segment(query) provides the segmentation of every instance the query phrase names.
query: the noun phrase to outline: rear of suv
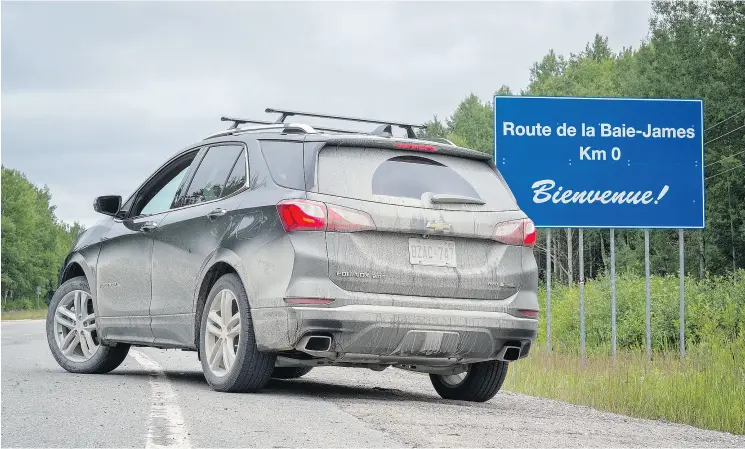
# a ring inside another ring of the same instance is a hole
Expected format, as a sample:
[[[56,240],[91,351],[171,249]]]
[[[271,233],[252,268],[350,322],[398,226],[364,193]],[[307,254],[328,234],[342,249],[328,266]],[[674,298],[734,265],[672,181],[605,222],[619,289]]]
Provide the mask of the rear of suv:
[[[111,370],[130,344],[198,350],[207,380],[215,389],[225,391],[258,391],[271,378],[297,378],[318,366],[353,366],[380,370],[393,367],[428,373],[437,392],[446,399],[487,401],[501,388],[509,363],[526,356],[537,333],[537,266],[532,252],[536,229],[519,207],[488,155],[439,140],[416,139],[411,125],[298,112],[267,110],[281,113],[280,123],[289,116],[300,115],[381,123],[371,134],[285,123],[239,127],[256,121],[234,119],[234,127],[202,141],[194,158],[175,169],[184,176],[178,183],[165,176],[155,186],[168,185],[175,191],[161,211],[149,206],[161,192],[150,192],[148,181],[123,205],[112,206],[98,198],[96,209],[113,216],[104,234],[83,236],[62,269],[62,285],[50,306],[50,347],[62,366],[76,373]],[[147,310],[128,312],[148,314],[151,335],[127,319],[108,305],[126,292],[115,293],[118,273],[132,275],[120,266],[130,240],[105,238],[118,225],[141,227],[152,217],[164,214],[147,233],[154,243],[150,259],[151,295]],[[64,282],[82,281],[68,273],[82,274],[89,286],[95,274],[89,267],[98,266],[98,275],[86,292],[91,299],[85,313],[97,326],[95,338],[81,338],[97,352],[76,367],[65,357],[63,343],[75,338],[55,323],[56,310],[73,311]],[[203,169],[206,159],[229,147],[240,156],[225,159],[231,167]],[[407,130],[407,138],[392,136],[391,124]],[[242,158],[246,157],[243,178],[232,175]],[[119,244],[119,252],[110,252],[106,246]],[[189,211],[211,202],[203,212]],[[200,269],[188,270],[189,261]]]

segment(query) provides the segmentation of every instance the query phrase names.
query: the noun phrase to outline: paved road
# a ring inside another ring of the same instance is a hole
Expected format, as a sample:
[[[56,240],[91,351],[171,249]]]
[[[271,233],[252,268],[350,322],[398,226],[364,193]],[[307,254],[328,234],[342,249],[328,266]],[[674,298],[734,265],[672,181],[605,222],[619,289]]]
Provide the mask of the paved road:
[[[120,368],[107,375],[74,375],[60,369],[49,352],[42,321],[2,322],[2,447],[139,447],[148,446],[239,447],[254,446],[267,447],[306,446],[316,447],[517,446],[674,446],[745,447],[745,438],[686,426],[624,417],[564,403],[505,392],[484,404],[444,401],[437,397],[426,376],[392,369],[381,372],[342,368],[319,368],[300,380],[272,382],[261,394],[227,394],[210,391],[194,353],[136,348]]]

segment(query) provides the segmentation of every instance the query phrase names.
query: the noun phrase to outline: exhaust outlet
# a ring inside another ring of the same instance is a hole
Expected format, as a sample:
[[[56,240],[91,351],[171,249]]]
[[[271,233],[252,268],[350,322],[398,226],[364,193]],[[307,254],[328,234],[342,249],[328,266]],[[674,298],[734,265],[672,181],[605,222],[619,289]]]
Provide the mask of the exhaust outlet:
[[[297,350],[316,357],[328,357],[336,355],[335,353],[331,351],[332,339],[330,336],[318,335],[307,335],[301,339],[295,347]]]
[[[497,359],[501,361],[507,361],[509,362],[518,360],[520,356],[521,350],[521,346],[505,345],[500,351],[497,356]]]
[[[308,351],[325,352],[329,351],[331,344],[331,338],[327,336],[310,336],[305,344],[304,349]]]

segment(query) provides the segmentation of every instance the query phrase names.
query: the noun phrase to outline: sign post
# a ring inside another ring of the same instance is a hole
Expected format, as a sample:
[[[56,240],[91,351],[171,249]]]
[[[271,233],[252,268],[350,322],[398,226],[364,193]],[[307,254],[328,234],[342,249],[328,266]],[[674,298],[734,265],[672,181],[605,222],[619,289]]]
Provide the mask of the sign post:
[[[551,259],[552,255],[551,246],[551,229],[547,229],[546,238],[546,252],[547,256],[546,263],[546,324],[547,332],[546,336],[547,340],[547,352],[551,353],[551,267]]]
[[[37,309],[40,307],[40,300],[41,290],[41,286],[37,285],[36,289],[37,299],[37,305],[36,303]]]
[[[645,295],[646,299],[645,304],[645,322],[646,336],[645,340],[646,346],[646,351],[648,360],[652,360],[651,331],[651,298],[650,275],[649,241],[649,230],[645,229],[644,232],[644,243],[645,265]]]
[[[703,101],[696,99],[657,99],[494,96],[495,163],[510,187],[519,205],[539,228],[580,228],[580,282],[581,308],[584,309],[584,288],[582,228],[611,228],[611,289],[612,351],[616,353],[615,229],[645,229],[645,274],[647,278],[647,311],[649,311],[649,229],[680,229],[681,273],[681,357],[684,353],[683,239],[682,229],[700,229],[704,227]],[[651,321],[647,312],[647,352],[651,356]],[[550,275],[547,271],[547,313],[550,306]],[[579,326],[584,330],[584,314],[582,309]],[[551,316],[547,315],[548,336]],[[581,343],[584,354],[584,332]]]
[[[680,269],[679,273],[680,281],[680,312],[679,320],[680,328],[679,334],[680,346],[680,353],[681,359],[685,359],[685,317],[684,294],[684,232],[681,228],[679,231],[679,265]]]
[[[612,324],[611,328],[612,332],[612,357],[616,357],[617,336],[616,321],[616,295],[615,262],[615,241],[614,230],[612,227],[610,230],[610,278],[611,300],[611,316]]]
[[[581,227],[579,230],[579,277],[580,299],[580,336],[581,358],[585,360],[586,350],[585,311],[585,296],[584,259],[583,230]]]

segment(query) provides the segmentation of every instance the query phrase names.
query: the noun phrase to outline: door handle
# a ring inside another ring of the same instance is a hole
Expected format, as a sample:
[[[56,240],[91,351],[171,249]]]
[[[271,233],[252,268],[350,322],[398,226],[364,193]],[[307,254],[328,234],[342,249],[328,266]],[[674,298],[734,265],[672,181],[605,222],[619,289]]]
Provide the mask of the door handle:
[[[140,230],[144,232],[150,232],[155,230],[158,228],[158,224],[155,222],[150,221],[152,222],[146,222],[141,226]]]
[[[207,214],[207,215],[210,220],[214,220],[227,214],[227,210],[222,208],[218,208]]]

